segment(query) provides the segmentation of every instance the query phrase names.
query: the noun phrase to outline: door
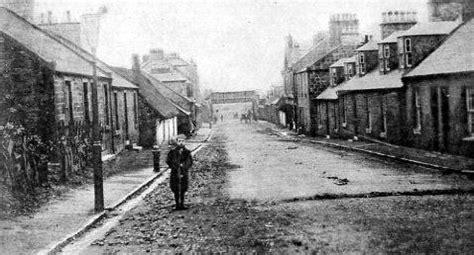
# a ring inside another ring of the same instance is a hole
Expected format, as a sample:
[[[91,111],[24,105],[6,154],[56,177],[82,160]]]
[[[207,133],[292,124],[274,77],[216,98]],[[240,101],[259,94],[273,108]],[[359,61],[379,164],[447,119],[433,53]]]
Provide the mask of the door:
[[[431,88],[431,111],[433,123],[433,148],[434,150],[443,152],[447,150],[449,134],[449,88],[444,87]]]
[[[129,129],[128,112],[127,95],[124,91],[124,126],[125,136],[126,140],[129,140]]]

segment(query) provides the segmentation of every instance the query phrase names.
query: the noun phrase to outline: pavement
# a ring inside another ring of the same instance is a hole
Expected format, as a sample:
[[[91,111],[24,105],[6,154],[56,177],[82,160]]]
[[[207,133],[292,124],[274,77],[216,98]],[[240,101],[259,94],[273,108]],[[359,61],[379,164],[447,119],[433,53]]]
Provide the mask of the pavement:
[[[44,252],[69,241],[84,232],[87,227],[92,225],[100,220],[105,216],[105,212],[97,213],[94,210],[94,188],[92,184],[90,185],[85,185],[67,192],[60,197],[51,200],[46,204],[40,208],[38,212],[29,216],[22,216],[18,217],[13,220],[4,220],[0,221],[0,254],[30,254],[38,252]],[[140,192],[142,188],[160,176],[163,171],[157,173],[153,171],[153,168],[140,169],[132,170],[128,172],[112,176],[104,180],[104,205],[107,210],[112,210],[122,204],[130,198]],[[190,139],[186,146],[191,150],[195,150],[201,146],[211,134],[211,129],[204,127],[201,128],[196,136]],[[168,145],[161,145],[162,152],[160,168],[165,171],[166,167],[164,161]]]
[[[346,140],[333,138],[315,137],[308,137],[303,135],[299,135],[294,132],[287,129],[279,127],[275,124],[263,121],[259,121],[260,125],[270,128],[276,132],[281,136],[327,146],[340,149],[360,152],[391,159],[423,166],[429,168],[465,174],[471,176],[474,174],[474,158],[465,157],[420,149],[390,144],[375,140]]]

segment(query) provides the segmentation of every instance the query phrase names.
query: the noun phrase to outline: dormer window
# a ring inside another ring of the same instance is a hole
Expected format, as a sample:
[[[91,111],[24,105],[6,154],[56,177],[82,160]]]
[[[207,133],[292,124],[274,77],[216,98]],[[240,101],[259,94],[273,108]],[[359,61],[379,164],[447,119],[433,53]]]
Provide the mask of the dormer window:
[[[359,54],[359,67],[360,74],[364,75],[366,71],[365,58],[364,54]]]

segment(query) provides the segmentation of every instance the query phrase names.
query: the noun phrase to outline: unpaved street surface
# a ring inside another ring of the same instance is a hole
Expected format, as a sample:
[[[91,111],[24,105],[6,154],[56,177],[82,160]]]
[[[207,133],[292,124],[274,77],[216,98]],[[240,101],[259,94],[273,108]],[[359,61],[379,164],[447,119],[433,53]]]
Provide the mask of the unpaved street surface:
[[[353,253],[470,253],[474,247],[474,196],[469,193],[442,195],[426,195],[433,191],[468,190],[473,187],[473,181],[457,175],[443,175],[431,170],[398,163],[388,162],[379,159],[307,144],[291,142],[271,134],[264,126],[242,124],[233,122],[217,125],[214,137],[209,144],[195,155],[195,164],[191,172],[191,183],[188,198],[190,208],[185,211],[173,211],[173,200],[166,181],[162,183],[138,206],[125,215],[117,226],[82,253],[131,254],[174,252],[255,252],[259,253],[272,252],[294,253],[298,252]],[[369,197],[376,192],[385,192],[394,194],[386,197]],[[344,194],[368,194],[362,198],[345,198]],[[414,196],[404,196],[402,192],[412,192]],[[332,194],[339,194],[336,200]]]

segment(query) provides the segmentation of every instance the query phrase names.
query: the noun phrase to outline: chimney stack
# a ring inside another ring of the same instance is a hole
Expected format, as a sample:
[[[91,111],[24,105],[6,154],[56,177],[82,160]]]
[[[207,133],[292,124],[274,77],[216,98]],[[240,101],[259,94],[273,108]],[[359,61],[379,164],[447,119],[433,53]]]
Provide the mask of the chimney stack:
[[[132,54],[132,68],[133,78],[135,82],[138,82],[139,78],[137,77],[139,77],[141,73],[140,68],[140,58],[138,54]]]
[[[41,22],[40,20],[41,23],[39,24],[44,24],[45,23],[44,18],[44,13],[41,13],[40,18],[41,16]]]
[[[163,49],[151,49],[150,52],[150,59],[153,60],[160,60],[164,59],[164,53]]]
[[[52,24],[52,11],[48,11],[48,22],[47,20],[48,24]]]

